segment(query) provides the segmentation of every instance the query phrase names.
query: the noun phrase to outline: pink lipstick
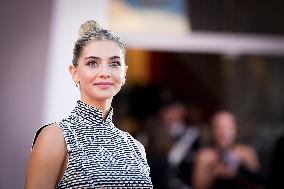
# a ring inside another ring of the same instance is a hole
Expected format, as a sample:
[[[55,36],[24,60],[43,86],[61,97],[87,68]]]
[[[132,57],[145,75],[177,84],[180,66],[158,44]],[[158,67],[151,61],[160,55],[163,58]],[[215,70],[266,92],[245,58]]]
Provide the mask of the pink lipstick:
[[[107,89],[113,85],[112,83],[108,82],[100,82],[93,84],[95,85],[102,89]]]

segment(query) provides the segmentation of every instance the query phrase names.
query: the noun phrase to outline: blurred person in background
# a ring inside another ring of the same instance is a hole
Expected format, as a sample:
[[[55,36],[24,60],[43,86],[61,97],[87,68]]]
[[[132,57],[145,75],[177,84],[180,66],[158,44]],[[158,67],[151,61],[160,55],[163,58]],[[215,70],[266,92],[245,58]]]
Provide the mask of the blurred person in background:
[[[174,150],[171,150],[171,155],[176,151],[181,151],[177,149],[183,149],[184,152],[179,159],[178,166],[174,166],[176,170],[179,180],[182,180],[185,185],[187,188],[192,186],[192,172],[194,160],[198,151],[204,143],[206,139],[204,135],[205,122],[205,116],[202,108],[200,104],[196,101],[193,102],[187,103],[187,107],[186,109],[187,113],[187,117],[186,119],[188,128],[187,129],[187,134],[184,135],[184,139],[177,143],[175,146]],[[175,154],[178,155],[179,153]]]
[[[190,188],[191,170],[191,163],[194,152],[198,150],[199,144],[198,145],[199,135],[199,129],[194,126],[189,126],[187,122],[187,109],[184,103],[183,103],[178,100],[173,99],[163,105],[159,112],[158,116],[155,117],[148,120],[146,126],[146,135],[148,142],[147,148],[148,160],[151,170],[151,177],[155,188],[168,189],[186,189]]]
[[[194,170],[192,179],[193,185],[193,189],[246,189],[263,188],[258,176],[260,168],[258,157],[254,149],[248,145],[242,144],[236,141],[237,137],[237,123],[234,115],[227,111],[219,111],[213,117],[210,128],[212,138],[212,142],[211,146],[200,149],[195,160]]]
[[[104,29],[93,20],[89,20],[82,24],[79,31],[79,37],[75,44],[73,55],[73,65],[70,65],[69,70],[76,85],[80,91],[81,99],[77,101],[77,105],[69,116],[57,123],[50,124],[42,127],[37,132],[34,140],[26,178],[25,189],[78,188],[153,188],[149,174],[149,170],[143,145],[136,140],[128,133],[122,131],[116,127],[112,121],[113,111],[111,107],[113,97],[118,93],[125,82],[127,67],[125,63],[125,48],[120,38],[115,34],[109,30]]]

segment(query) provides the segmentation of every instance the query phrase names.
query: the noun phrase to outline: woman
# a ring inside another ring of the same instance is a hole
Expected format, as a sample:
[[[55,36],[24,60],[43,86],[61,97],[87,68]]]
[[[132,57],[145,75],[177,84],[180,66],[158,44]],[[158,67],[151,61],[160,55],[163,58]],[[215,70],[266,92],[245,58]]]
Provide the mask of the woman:
[[[232,189],[247,188],[251,189],[256,188],[260,188],[260,186],[257,174],[259,170],[259,164],[257,156],[252,147],[242,144],[236,142],[237,126],[234,115],[226,111],[222,111],[215,114],[212,121],[212,129],[213,145],[209,147],[201,149],[198,153],[195,162],[193,177],[193,189]]]
[[[72,188],[152,188],[152,184],[149,175],[149,167],[147,163],[144,147],[137,141],[127,133],[116,128],[112,122],[113,109],[111,107],[111,103],[114,96],[118,93],[125,81],[127,67],[125,64],[125,48],[120,38],[110,31],[102,28],[94,21],[90,20],[81,25],[79,32],[79,37],[75,44],[73,55],[73,64],[68,68],[76,85],[80,90],[81,98],[74,109],[69,116],[58,123],[54,123],[43,127],[37,132],[34,142],[27,173],[25,185],[26,189]]]

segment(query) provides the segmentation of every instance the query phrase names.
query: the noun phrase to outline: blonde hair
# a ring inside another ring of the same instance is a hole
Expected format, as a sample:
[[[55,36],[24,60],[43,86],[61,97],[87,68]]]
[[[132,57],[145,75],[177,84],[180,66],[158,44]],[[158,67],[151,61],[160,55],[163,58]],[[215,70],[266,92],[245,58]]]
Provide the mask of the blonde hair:
[[[103,28],[96,21],[92,20],[87,20],[89,21],[84,22],[80,27],[78,34],[79,35],[74,47],[73,52],[73,58],[72,62],[75,67],[78,65],[78,60],[82,53],[84,47],[89,43],[93,41],[110,40],[115,42],[121,49],[124,57],[126,52],[124,44],[121,39],[121,38],[111,31]]]

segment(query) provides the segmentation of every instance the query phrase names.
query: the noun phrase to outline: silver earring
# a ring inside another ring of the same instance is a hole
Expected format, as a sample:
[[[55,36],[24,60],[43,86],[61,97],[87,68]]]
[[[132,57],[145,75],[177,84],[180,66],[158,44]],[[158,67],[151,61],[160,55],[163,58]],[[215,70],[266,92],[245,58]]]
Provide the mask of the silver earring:
[[[75,83],[76,87],[80,87],[80,82],[78,81]]]

